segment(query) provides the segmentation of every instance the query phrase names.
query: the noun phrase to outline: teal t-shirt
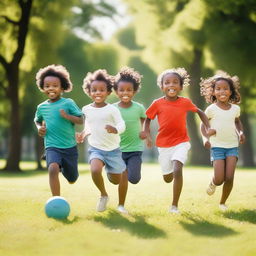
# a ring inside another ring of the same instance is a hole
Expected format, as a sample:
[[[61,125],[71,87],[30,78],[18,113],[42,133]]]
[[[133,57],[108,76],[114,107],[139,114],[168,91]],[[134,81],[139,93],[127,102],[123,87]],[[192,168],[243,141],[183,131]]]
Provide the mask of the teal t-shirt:
[[[62,148],[70,148],[76,146],[75,131],[74,124],[64,118],[60,114],[60,110],[63,109],[68,114],[76,116],[83,116],[82,112],[72,99],[68,98],[61,98],[55,102],[51,102],[47,100],[42,103],[38,105],[34,120],[36,122],[40,122],[45,121],[46,125],[46,134],[44,138],[44,142],[45,148],[51,147]]]
[[[126,152],[143,151],[144,147],[144,142],[140,139],[139,134],[141,130],[141,118],[146,118],[144,106],[142,104],[132,101],[132,105],[128,108],[122,108],[118,106],[119,102],[115,103],[114,105],[120,110],[122,117],[125,122],[126,126],[126,130],[120,135],[121,137],[120,148],[122,152]]]

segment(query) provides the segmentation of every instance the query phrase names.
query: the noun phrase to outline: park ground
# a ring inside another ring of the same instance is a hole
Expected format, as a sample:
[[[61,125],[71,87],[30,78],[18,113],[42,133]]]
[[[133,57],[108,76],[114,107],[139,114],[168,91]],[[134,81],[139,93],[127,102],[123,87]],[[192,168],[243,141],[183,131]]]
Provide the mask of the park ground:
[[[80,173],[79,180],[73,185],[68,184],[61,175],[62,196],[67,199],[71,207],[71,213],[67,220],[58,220],[47,218],[44,212],[44,204],[51,195],[48,184],[48,175],[46,171],[32,171],[35,163],[22,163],[22,167],[26,170],[21,174],[11,174],[0,171],[0,255],[11,256],[42,256],[46,255],[63,256],[69,255],[108,256],[177,256],[187,255],[192,256],[252,256],[256,255],[256,191],[255,187],[256,173],[253,169],[238,169],[236,173],[234,188],[228,201],[229,211],[222,213],[218,208],[221,189],[217,189],[216,193],[210,197],[204,192],[212,174],[212,169],[207,167],[184,167],[184,185],[180,201],[181,215],[174,215],[167,212],[172,196],[172,184],[167,184],[162,181],[161,173],[157,164],[143,164],[142,179],[139,184],[129,186],[126,206],[130,213],[129,215],[121,215],[116,211],[117,199],[117,187],[111,184],[105,179],[110,198],[108,210],[102,213],[96,213],[95,208],[99,194],[92,182],[88,169],[88,165],[83,164],[79,165]],[[0,161],[1,168],[4,161]]]

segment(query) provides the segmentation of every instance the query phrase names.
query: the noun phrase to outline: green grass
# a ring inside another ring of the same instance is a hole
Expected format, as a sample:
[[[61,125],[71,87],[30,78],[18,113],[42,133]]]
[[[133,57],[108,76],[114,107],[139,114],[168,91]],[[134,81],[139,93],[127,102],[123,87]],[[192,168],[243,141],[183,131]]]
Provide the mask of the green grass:
[[[172,196],[172,184],[167,184],[162,181],[161,173],[157,164],[143,164],[142,179],[138,185],[130,185],[128,194],[126,207],[130,212],[129,216],[120,215],[115,210],[117,202],[117,187],[109,183],[105,176],[106,186],[110,196],[109,209],[103,213],[95,213],[95,207],[98,196],[98,192],[92,182],[87,165],[80,165],[81,174],[76,184],[70,186],[61,175],[62,194],[69,202],[71,206],[71,213],[67,220],[57,220],[46,217],[44,213],[44,205],[50,194],[48,183],[48,175],[46,171],[30,171],[35,167],[30,163],[23,163],[23,168],[28,169],[22,174],[12,174],[0,172],[0,255],[11,256],[71,255],[108,256],[126,255],[137,256],[167,256],[171,255],[208,256],[256,256],[256,192],[255,188],[256,172],[251,170],[241,169],[236,172],[234,188],[228,201],[230,209],[227,213],[221,213],[218,209],[218,201],[220,197],[220,187],[212,197],[206,195],[205,190],[212,172],[210,168],[184,167],[184,185],[180,201],[181,214],[177,216],[172,215],[167,212]],[[0,162],[1,167],[4,162]]]

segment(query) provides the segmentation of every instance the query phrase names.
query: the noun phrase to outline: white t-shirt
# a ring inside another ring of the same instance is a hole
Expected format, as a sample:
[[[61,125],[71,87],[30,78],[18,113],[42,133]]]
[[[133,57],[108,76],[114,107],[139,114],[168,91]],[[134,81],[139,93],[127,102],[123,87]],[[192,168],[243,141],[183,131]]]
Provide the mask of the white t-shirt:
[[[230,109],[226,110],[224,110],[219,107],[215,104],[210,104],[205,111],[205,113],[209,120],[211,127],[212,128],[216,130],[216,135],[210,137],[209,140],[211,144],[211,147],[216,147],[229,148],[238,147],[239,143],[238,138],[238,136],[236,132],[235,119],[240,116],[240,108],[238,105],[232,104],[231,105]]]
[[[90,131],[90,134],[88,138],[89,145],[102,150],[109,151],[119,148],[120,138],[119,134],[120,134],[125,131],[125,123],[121,116],[120,111],[115,107],[109,104],[103,107],[99,108],[94,107],[90,104],[83,107],[82,110],[85,116],[85,129]],[[118,134],[108,133],[104,126],[110,125],[116,128],[118,132]]]

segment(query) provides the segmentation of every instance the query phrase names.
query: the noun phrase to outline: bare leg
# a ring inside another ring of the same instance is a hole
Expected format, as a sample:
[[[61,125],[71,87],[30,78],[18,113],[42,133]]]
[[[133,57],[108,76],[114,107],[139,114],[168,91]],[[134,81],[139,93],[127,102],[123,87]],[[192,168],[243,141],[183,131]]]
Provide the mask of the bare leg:
[[[116,185],[120,183],[121,181],[122,174],[121,173],[119,174],[108,173],[107,176],[110,182]]]
[[[214,160],[213,164],[214,170],[214,176],[212,181],[214,185],[219,186],[224,182],[225,176],[225,160]]]
[[[51,163],[48,168],[49,174],[49,182],[51,190],[53,196],[60,196],[60,188],[59,175],[60,169],[58,163]]]
[[[123,205],[124,206],[125,201],[127,193],[128,187],[128,175],[127,170],[122,173],[121,180],[119,184],[118,190],[119,198],[119,205]]]
[[[106,191],[102,174],[102,169],[104,165],[102,161],[98,159],[92,159],[90,164],[91,166],[91,175],[94,183],[101,193],[101,196],[108,196],[108,195]]]
[[[174,170],[173,175],[174,180],[173,189],[173,198],[172,205],[178,207],[178,203],[182,188],[183,184],[183,180],[182,171],[183,164],[180,162],[175,160],[174,162],[173,160],[173,166]]]
[[[229,196],[231,191],[233,187],[234,174],[236,166],[237,161],[237,157],[233,156],[231,156],[226,158],[226,166],[225,175],[225,179],[222,192],[222,196],[220,202],[220,204],[225,204],[226,201]]]

